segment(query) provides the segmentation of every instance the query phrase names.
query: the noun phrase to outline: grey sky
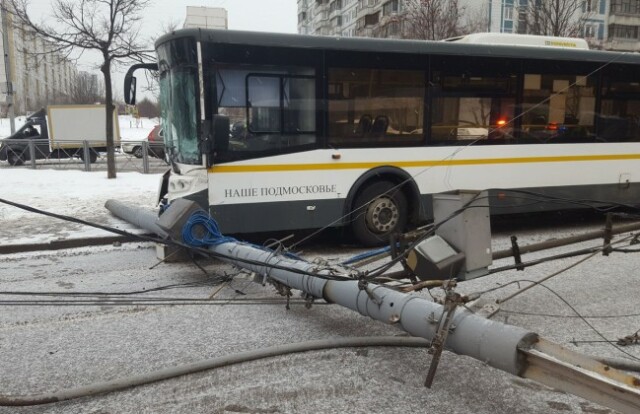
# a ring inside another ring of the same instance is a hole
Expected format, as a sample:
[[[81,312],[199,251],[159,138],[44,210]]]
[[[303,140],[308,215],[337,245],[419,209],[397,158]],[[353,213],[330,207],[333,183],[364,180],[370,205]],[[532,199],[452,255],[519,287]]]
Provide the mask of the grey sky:
[[[151,0],[149,6],[144,12],[145,18],[144,33],[154,38],[160,32],[162,27],[170,23],[177,23],[181,26],[185,19],[187,6],[223,7],[228,10],[229,24],[229,29],[236,30],[245,30],[294,33],[297,29],[297,0]],[[52,0],[29,0],[29,10],[35,17],[44,17],[51,14]]]
[[[142,34],[153,41],[162,33],[162,28],[172,24],[181,27],[185,19],[187,6],[223,7],[228,11],[228,22],[230,30],[244,30],[293,33],[297,32],[297,0],[151,0],[150,4],[144,12],[144,20]],[[30,0],[30,12],[37,18],[44,18],[51,15],[52,0]],[[78,69],[98,73],[97,65],[100,57],[91,55],[84,55],[78,63]],[[114,74],[114,86],[121,97],[122,81],[125,69],[120,69],[121,74]]]

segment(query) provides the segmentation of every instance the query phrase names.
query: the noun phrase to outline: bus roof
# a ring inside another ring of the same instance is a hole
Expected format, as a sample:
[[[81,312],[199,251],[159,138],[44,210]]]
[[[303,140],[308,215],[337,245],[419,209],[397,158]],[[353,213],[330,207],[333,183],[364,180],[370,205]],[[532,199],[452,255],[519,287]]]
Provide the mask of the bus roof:
[[[527,47],[549,47],[574,48],[588,50],[589,46],[586,40],[580,38],[560,37],[520,34],[500,33],[476,33],[447,39],[444,41],[453,42],[485,44],[497,44]]]
[[[177,30],[161,37],[155,43],[156,48],[166,42],[180,38],[191,38],[204,43],[224,45],[247,45],[288,48],[383,53],[417,54],[462,55],[503,58],[529,58],[534,59],[596,62],[611,63],[609,62],[640,64],[640,55],[626,52],[614,52],[556,47],[528,47],[500,44],[431,41],[325,36],[319,36],[212,29],[193,28]]]

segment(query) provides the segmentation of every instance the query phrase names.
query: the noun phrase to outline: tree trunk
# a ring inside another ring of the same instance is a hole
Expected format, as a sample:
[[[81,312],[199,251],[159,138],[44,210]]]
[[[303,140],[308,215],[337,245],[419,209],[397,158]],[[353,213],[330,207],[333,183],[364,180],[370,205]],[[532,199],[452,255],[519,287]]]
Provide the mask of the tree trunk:
[[[107,162],[107,170],[108,178],[111,179],[116,178],[115,154],[114,141],[114,133],[113,112],[114,110],[110,68],[110,58],[105,53],[104,58],[104,64],[101,66],[101,70],[104,76],[105,88],[106,125]]]

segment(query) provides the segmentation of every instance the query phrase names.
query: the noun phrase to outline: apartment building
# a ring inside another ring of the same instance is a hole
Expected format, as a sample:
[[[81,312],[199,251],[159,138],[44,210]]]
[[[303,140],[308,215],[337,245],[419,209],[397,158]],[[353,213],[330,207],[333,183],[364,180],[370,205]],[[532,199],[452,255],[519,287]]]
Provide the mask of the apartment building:
[[[640,52],[640,0],[609,0],[611,6],[608,8],[607,23],[605,40],[602,47],[609,50]],[[606,0],[601,0],[603,4]]]
[[[298,32],[302,34],[323,35],[333,35],[349,37],[384,37],[401,38],[401,30],[402,0],[298,0]]]
[[[26,114],[37,110],[50,103],[62,103],[71,96],[77,74],[76,66],[59,54],[53,52],[54,46],[21,25],[16,25],[11,22],[11,16],[7,15],[7,44],[0,43],[0,53],[8,55],[8,61],[0,65],[0,81],[2,85],[0,92],[0,115],[6,116],[10,99],[8,91],[12,91],[14,110],[15,114]],[[10,78],[7,82],[7,69],[9,69]]]
[[[403,38],[403,17],[407,14],[406,0],[298,0],[298,32],[302,34],[346,36],[382,37]],[[592,47],[610,50],[640,52],[640,0],[575,0],[576,11],[574,17],[582,28],[582,35]],[[527,15],[530,11],[530,7],[536,0],[460,0],[460,5],[465,8],[466,23],[474,23],[469,26],[474,32],[530,33],[530,29],[527,25]]]

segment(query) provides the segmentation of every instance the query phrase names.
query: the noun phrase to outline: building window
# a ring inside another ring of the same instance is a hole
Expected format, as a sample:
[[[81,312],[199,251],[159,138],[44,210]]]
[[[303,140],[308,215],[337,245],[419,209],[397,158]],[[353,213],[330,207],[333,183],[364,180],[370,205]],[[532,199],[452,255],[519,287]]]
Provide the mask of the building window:
[[[359,6],[361,9],[367,7],[372,7],[376,5],[379,1],[380,0],[359,0]]]
[[[396,21],[391,21],[382,28],[381,33],[382,37],[389,37],[396,36],[400,35],[401,31],[401,26],[400,22]]]
[[[626,39],[630,39],[634,40],[638,39],[638,26],[614,25],[609,26],[609,33],[611,38]]]
[[[399,9],[399,0],[392,0],[390,1],[389,1],[383,5],[383,15],[385,16],[393,14],[398,13]]]
[[[594,38],[596,35],[597,29],[595,25],[586,25],[584,29],[584,37],[587,38]]]
[[[585,0],[583,3],[583,11],[586,12],[593,12],[597,13],[598,11],[598,0]]]
[[[519,11],[518,16],[517,33],[523,34],[527,33],[527,12],[525,11]]]
[[[514,10],[513,6],[510,5],[506,5],[504,9],[504,20],[513,20]]]
[[[365,16],[364,26],[376,25],[379,21],[380,12],[375,12],[377,13],[370,14]]]
[[[636,14],[640,14],[640,0],[612,0],[611,5],[611,13]]]

